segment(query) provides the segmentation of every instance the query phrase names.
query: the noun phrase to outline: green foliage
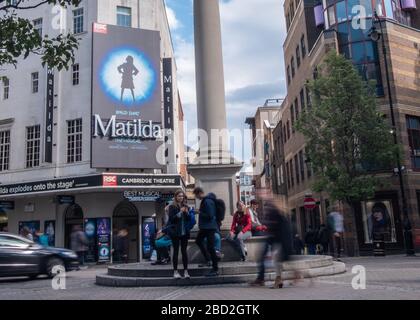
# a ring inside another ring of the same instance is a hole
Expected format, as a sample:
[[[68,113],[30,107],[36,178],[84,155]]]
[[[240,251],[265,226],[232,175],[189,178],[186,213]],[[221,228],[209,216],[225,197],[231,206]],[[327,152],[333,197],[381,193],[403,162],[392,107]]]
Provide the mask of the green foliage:
[[[68,69],[70,63],[74,63],[74,56],[75,52],[78,48],[78,41],[72,34],[64,35],[60,35],[54,38],[48,38],[48,36],[42,38],[34,28],[31,20],[23,18],[19,16],[19,11],[33,9],[42,5],[60,5],[64,7],[71,5],[78,6],[82,0],[46,0],[40,1],[17,0],[15,5],[11,2],[4,0],[0,0],[0,65],[11,64],[16,66],[18,57],[26,58],[31,54],[36,54],[41,56],[42,66],[47,65],[52,68],[54,67],[59,70]]]
[[[334,200],[344,201],[350,203],[372,197],[377,187],[383,182],[378,178],[377,173],[381,171],[391,172],[391,168],[395,161],[399,149],[394,145],[391,130],[384,115],[379,112],[376,103],[374,84],[363,81],[359,74],[350,61],[333,51],[328,54],[323,65],[319,67],[318,77],[308,84],[311,95],[311,105],[301,116],[295,128],[306,137],[308,157],[317,178],[313,190],[328,192]]]

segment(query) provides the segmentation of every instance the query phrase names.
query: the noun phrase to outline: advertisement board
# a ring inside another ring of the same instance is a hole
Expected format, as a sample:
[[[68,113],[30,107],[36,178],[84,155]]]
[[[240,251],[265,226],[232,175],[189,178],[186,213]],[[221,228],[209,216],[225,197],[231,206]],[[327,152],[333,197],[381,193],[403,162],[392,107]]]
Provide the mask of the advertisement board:
[[[96,221],[95,217],[90,219],[85,219],[84,222],[84,231],[86,236],[88,240],[87,250],[85,254],[85,262],[92,263],[92,262],[96,262],[97,246],[96,241]]]
[[[55,232],[56,228],[55,227],[55,220],[48,220],[44,222],[44,233],[48,238],[48,246],[53,247],[55,246]]]
[[[160,33],[156,31],[99,24],[95,23],[93,27],[92,74],[92,126],[91,165],[95,168],[162,168],[156,159],[157,151],[163,140],[162,116],[160,60]]]
[[[145,259],[149,259],[151,256],[153,249],[153,238],[156,232],[156,222],[154,218],[150,217],[142,217],[142,258]]]
[[[97,218],[96,221],[97,240],[98,248],[98,262],[109,262],[111,255],[111,228],[110,226],[111,222],[111,218]]]

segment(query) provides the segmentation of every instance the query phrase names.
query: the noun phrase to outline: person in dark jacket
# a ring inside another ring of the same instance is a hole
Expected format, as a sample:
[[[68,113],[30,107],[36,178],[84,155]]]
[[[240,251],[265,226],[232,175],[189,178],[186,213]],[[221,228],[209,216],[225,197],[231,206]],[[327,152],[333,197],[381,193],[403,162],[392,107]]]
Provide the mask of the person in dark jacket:
[[[169,236],[171,237],[173,245],[173,256],[172,260],[174,272],[174,278],[182,278],[178,271],[178,258],[179,248],[181,247],[182,260],[184,269],[184,278],[190,278],[188,271],[188,258],[187,251],[188,241],[190,237],[190,231],[188,227],[190,222],[189,209],[186,203],[186,196],[182,190],[178,190],[175,194],[173,203],[169,207],[168,211],[169,217],[168,224],[171,230]]]
[[[250,285],[257,286],[264,286],[265,270],[265,258],[270,248],[271,250],[276,252],[276,256],[275,260],[276,266],[276,279],[273,288],[282,288],[283,284],[281,276],[282,270],[282,263],[288,260],[292,252],[292,236],[291,227],[289,222],[281,211],[276,205],[274,201],[274,197],[272,193],[269,189],[259,189],[259,197],[265,200],[264,207],[264,213],[265,225],[268,227],[266,232],[267,238],[263,250],[258,262],[258,274],[257,279]]]
[[[219,227],[217,222],[216,197],[214,194],[210,193],[206,196],[202,188],[198,187],[194,189],[194,194],[197,199],[201,200],[199,212],[199,231],[196,239],[196,243],[199,247],[202,254],[207,262],[211,260],[212,262],[212,271],[207,274],[207,276],[218,276],[218,259],[216,254],[215,245],[215,234]],[[204,243],[204,239],[207,239],[207,251],[204,244]]]
[[[317,240],[316,239],[317,235],[316,231],[313,230],[312,226],[309,226],[305,236],[305,242],[308,248],[308,254],[311,255],[315,255],[316,253],[316,244]]]
[[[128,263],[129,243],[128,232],[126,229],[121,229],[116,236],[114,240],[115,257],[116,261],[126,263]]]
[[[300,234],[296,234],[293,241],[293,245],[294,251],[296,255],[302,255],[302,253],[304,249],[304,244],[299,235]]]
[[[325,224],[321,224],[320,228],[318,232],[318,238],[317,236],[318,241],[317,241],[321,246],[321,254],[328,254],[328,250],[330,235],[329,229],[327,228]]]

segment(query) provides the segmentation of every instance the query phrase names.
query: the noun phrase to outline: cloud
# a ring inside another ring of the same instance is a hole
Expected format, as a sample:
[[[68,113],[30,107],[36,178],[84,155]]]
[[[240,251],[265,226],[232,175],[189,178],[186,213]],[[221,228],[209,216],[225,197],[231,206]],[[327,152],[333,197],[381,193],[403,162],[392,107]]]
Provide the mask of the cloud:
[[[167,6],[166,7],[166,11],[170,28],[170,29],[174,31],[180,28],[182,25],[181,23],[177,18],[174,10]]]
[[[286,95],[285,76],[283,60],[283,44],[286,34],[282,2],[278,0],[230,0],[220,2],[225,79],[228,127],[232,129],[238,128],[246,129],[245,118],[254,115],[257,107],[263,105],[267,98],[282,98]],[[182,20],[183,28],[177,30],[173,29],[175,52],[178,69],[178,79],[181,97],[184,106],[187,124],[187,131],[196,125],[195,67],[194,56],[194,46],[191,38],[185,35],[193,32],[193,27],[190,21],[186,23]],[[176,3],[169,1],[168,6],[176,8]],[[245,158],[250,158],[250,150],[246,150]],[[181,12],[185,16],[185,2]],[[177,16],[181,15],[180,11],[176,11]]]

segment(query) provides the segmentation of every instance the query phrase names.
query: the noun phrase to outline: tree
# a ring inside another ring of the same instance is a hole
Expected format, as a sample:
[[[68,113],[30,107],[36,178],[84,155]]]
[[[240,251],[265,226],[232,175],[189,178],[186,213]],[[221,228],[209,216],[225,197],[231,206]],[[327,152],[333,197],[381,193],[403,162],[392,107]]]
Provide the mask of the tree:
[[[70,62],[74,63],[74,54],[78,47],[78,40],[71,34],[65,35],[61,34],[56,37],[51,38],[47,35],[42,38],[35,28],[31,20],[19,16],[19,12],[34,9],[43,5],[48,5],[52,6],[57,5],[64,7],[71,5],[78,6],[82,0],[0,0],[0,66],[8,64],[16,65],[19,57],[27,58],[31,54],[36,54],[41,56],[42,65],[61,70],[64,68],[68,69]]]
[[[316,181],[313,187],[316,192],[326,191],[333,200],[338,200],[347,203],[351,209],[354,218],[354,203],[373,197],[376,189],[385,182],[378,177],[378,173],[391,168],[395,161],[398,149],[393,142],[393,135],[385,117],[379,110],[376,104],[375,83],[364,81],[350,61],[332,50],[327,56],[323,64],[318,68],[317,77],[308,83],[311,96],[311,104],[301,116],[297,123],[296,127],[305,137],[307,144],[307,155],[316,177]]]

